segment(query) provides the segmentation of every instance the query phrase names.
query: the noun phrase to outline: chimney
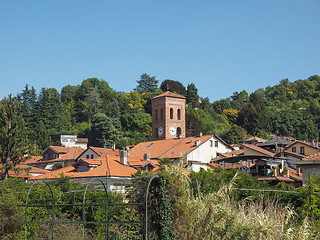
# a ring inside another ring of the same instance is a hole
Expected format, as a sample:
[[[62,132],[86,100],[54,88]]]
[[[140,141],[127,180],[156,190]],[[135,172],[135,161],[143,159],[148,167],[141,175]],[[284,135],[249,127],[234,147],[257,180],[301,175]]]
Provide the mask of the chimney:
[[[203,133],[201,132],[199,132],[198,137],[202,137]]]
[[[150,159],[150,154],[149,153],[145,153],[144,156],[144,160],[149,161]]]
[[[195,146],[198,147],[200,145],[201,141],[200,140],[196,140],[198,141],[195,141]]]
[[[287,176],[289,179],[290,175],[289,168],[285,168],[287,169]]]
[[[297,175],[300,176],[301,175],[301,171],[300,167],[297,167],[296,171],[297,169]]]
[[[127,165],[127,156],[128,154],[126,150],[120,150],[120,161],[123,165]]]

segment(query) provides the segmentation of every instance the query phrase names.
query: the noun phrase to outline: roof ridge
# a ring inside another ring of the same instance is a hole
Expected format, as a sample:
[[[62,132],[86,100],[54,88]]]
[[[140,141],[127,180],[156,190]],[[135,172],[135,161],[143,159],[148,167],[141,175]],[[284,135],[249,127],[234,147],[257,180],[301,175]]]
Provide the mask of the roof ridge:
[[[162,154],[157,157],[158,159],[170,150],[172,149],[179,144],[185,139],[187,139],[185,138],[183,139],[182,139],[177,143],[171,147],[166,151],[162,153]]]

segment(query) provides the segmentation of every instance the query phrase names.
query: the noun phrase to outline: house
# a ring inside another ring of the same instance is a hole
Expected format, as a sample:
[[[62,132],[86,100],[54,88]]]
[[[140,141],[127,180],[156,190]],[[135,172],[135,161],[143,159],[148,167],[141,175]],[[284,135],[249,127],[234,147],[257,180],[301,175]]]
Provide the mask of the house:
[[[302,176],[302,184],[305,185],[309,177],[316,175],[320,176],[320,153],[316,153],[316,154],[308,156],[307,156],[301,160],[297,160],[293,161],[293,163],[301,168]]]
[[[250,144],[255,145],[266,142],[267,140],[254,136],[255,137],[251,137],[244,140],[245,145],[246,144]]]
[[[86,150],[88,142],[88,138],[79,138],[75,135],[61,135],[60,137],[61,145],[65,147],[80,147]]]
[[[26,180],[30,178],[31,177],[35,177],[40,176],[44,174],[49,172],[49,171],[39,168],[28,166],[23,164],[19,164],[15,166],[16,170],[9,170],[9,173],[8,171],[9,178],[12,177],[18,177],[23,178]],[[2,179],[3,176],[2,175],[4,174],[3,171],[0,171],[0,175]],[[1,169],[1,165],[0,167]]]
[[[149,159],[156,160],[168,158],[173,160],[177,164],[182,159],[184,165],[188,165],[189,169],[194,171],[198,171],[202,168],[206,169],[212,160],[217,156],[217,152],[229,152],[233,150],[231,146],[227,144],[221,139],[215,135],[200,135],[196,137],[181,138],[162,140],[158,140],[140,143],[130,149],[129,153],[131,157],[138,159],[144,159],[144,156],[148,156]]]
[[[257,146],[258,146],[272,152],[276,152],[274,153],[280,152],[280,150],[291,144],[296,141],[294,138],[285,137],[281,137],[277,136],[278,137],[273,137],[273,138],[267,141],[260,143],[257,144]]]
[[[308,155],[313,155],[319,152],[319,148],[304,141],[298,141],[298,140],[285,147],[284,150],[286,152],[297,153],[301,155],[305,155],[310,156]]]
[[[28,181],[42,181],[46,179],[57,179],[63,176],[70,177],[74,181],[81,183],[87,183],[96,179],[106,181],[106,175],[107,177],[107,186],[109,190],[116,191],[124,191],[126,186],[130,184],[131,177],[139,170],[147,170],[151,171],[159,168],[154,161],[150,160],[136,159],[127,157],[127,150],[123,150],[116,154],[100,154],[102,155],[94,158],[83,158],[79,157],[76,162],[69,166],[51,171],[39,176],[30,177]],[[95,149],[95,153],[103,149],[97,148],[92,148]],[[99,181],[95,181],[95,184],[100,185]],[[104,153],[111,149],[105,149]]]
[[[212,166],[221,166],[224,170],[232,168],[236,168],[240,169],[248,174],[252,174],[259,177],[258,178],[259,181],[272,181],[276,183],[279,182],[284,182],[293,184],[295,186],[300,186],[302,181],[302,177],[298,169],[292,168],[288,163],[287,159],[281,157],[277,157],[277,154],[255,145],[247,144],[242,144],[242,150],[238,150],[225,154],[219,153],[217,158],[212,161]]]
[[[27,160],[25,163],[26,165],[35,167],[47,170],[54,170],[65,167],[70,166],[71,166],[78,157],[84,150],[82,148],[78,147],[66,147],[54,146],[50,146],[44,150],[41,155],[43,157],[37,159]]]
[[[97,147],[89,147],[85,150],[79,155],[78,156],[76,160],[81,159],[79,158],[85,159],[83,158],[89,159],[93,159],[104,156],[113,155],[119,155],[119,150],[117,149],[109,149]]]

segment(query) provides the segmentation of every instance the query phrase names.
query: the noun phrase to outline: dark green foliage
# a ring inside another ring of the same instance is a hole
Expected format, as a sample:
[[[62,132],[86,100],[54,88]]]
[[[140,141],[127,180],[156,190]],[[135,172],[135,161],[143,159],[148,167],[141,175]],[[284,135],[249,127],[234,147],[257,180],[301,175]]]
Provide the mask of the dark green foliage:
[[[23,161],[23,157],[27,154],[27,130],[23,119],[20,105],[16,98],[9,94],[8,98],[5,97],[0,103],[0,160],[2,165],[1,168],[4,178],[8,178],[8,171],[15,169],[16,165]]]
[[[186,97],[186,102],[190,107],[195,108],[199,107],[200,103],[200,101],[199,103],[200,98],[198,94],[198,90],[195,86],[195,84],[191,83],[192,84],[188,84],[187,88]]]
[[[243,143],[247,134],[246,133],[245,129],[242,128],[236,125],[232,125],[230,129],[222,135],[221,134],[221,138],[226,142],[230,144],[236,144]]]
[[[231,103],[230,99],[220,99],[222,100],[218,100],[213,103],[213,107],[215,111],[219,114],[223,114],[222,113],[224,109],[228,109],[231,108]]]
[[[137,113],[127,113],[122,115],[121,118],[121,124],[123,129],[123,133],[125,137],[132,139],[135,139],[136,143],[144,141],[148,141],[151,140],[151,128],[152,120],[150,114],[139,112]]]
[[[93,146],[97,146],[109,148],[112,148],[115,143],[122,138],[121,123],[118,119],[113,119],[109,117],[106,114],[98,112],[93,116],[91,131],[90,136],[90,140],[89,145]]]
[[[128,99],[128,94],[114,91],[105,80],[96,78],[89,78],[82,81],[79,85],[74,86],[66,85],[61,90],[61,94],[54,88],[43,88],[38,97],[34,88],[27,85],[17,96],[21,106],[21,112],[26,124],[28,136],[27,143],[34,149],[41,149],[44,145],[34,136],[39,136],[38,124],[42,121],[49,136],[50,144],[59,144],[60,134],[75,134],[81,137],[88,137],[91,144],[96,144],[100,146],[104,144],[100,139],[98,143],[96,138],[103,139],[102,134],[92,129],[93,123],[93,116],[98,113],[106,115],[113,123],[104,131],[111,132],[118,136],[107,143],[116,142],[117,146],[123,146],[149,140],[151,135],[151,128],[147,127],[152,112],[151,105],[151,98],[168,90],[186,96],[187,105],[186,116],[186,136],[198,135],[198,133],[224,135],[228,143],[239,142],[238,126],[243,129],[250,135],[254,135],[264,138],[268,138],[273,134],[291,136],[303,140],[313,141],[317,136],[315,124],[320,124],[320,77],[316,75],[312,76],[305,80],[298,80],[292,83],[287,79],[282,79],[277,85],[256,90],[249,95],[245,90],[235,92],[229,97],[210,103],[209,98],[198,96],[197,89],[193,83],[188,84],[187,91],[179,81],[166,80],[161,83],[160,89],[156,87],[158,80],[146,74],[142,74],[138,85],[140,94],[134,91]],[[131,113],[142,113],[135,120],[127,115]],[[95,126],[102,126],[106,119],[99,118],[103,123],[98,123],[96,117]],[[120,134],[116,133],[113,129],[117,129]],[[118,125],[120,120],[123,126]],[[47,138],[43,142],[48,143]],[[43,126],[41,131],[45,132]],[[39,150],[29,152],[34,153]]]
[[[156,80],[156,76],[152,76],[152,77],[146,73],[145,73],[140,76],[140,80],[137,80],[138,85],[137,86],[134,90],[140,92],[138,93],[152,92],[156,91],[156,90],[158,87],[158,80]]]
[[[61,179],[50,181],[49,184],[53,192],[56,206],[55,213],[54,239],[60,239],[64,240],[75,239],[82,239],[82,223],[70,224],[70,222],[81,222],[83,218],[82,206],[84,198],[84,191],[87,186],[72,182],[68,178],[62,177]],[[27,194],[31,184],[26,183],[21,179],[8,179],[0,183],[0,221],[13,222],[9,223],[0,223],[0,239],[24,239],[24,227],[23,223],[25,216],[24,206]],[[97,191],[92,184],[88,186],[85,201],[86,205],[85,210],[85,217],[86,221],[100,221],[105,222],[106,208],[104,205],[98,206],[90,206],[90,204],[105,204],[107,199],[109,204],[123,204],[124,195],[108,192],[107,197],[105,191],[100,187]],[[45,205],[47,206],[36,207],[28,206],[28,221],[47,222],[52,220],[52,208],[51,204],[53,203],[51,192],[47,185],[43,183],[36,183],[30,192],[28,203],[31,204]],[[130,221],[137,222],[142,221],[138,217],[136,208],[131,206],[119,205],[109,206],[108,217],[109,222],[121,222]],[[132,225],[113,225],[109,224],[109,236],[126,236],[132,239],[139,239],[137,234],[141,228],[140,224]],[[51,224],[34,224],[28,223],[28,239],[51,239]],[[86,236],[90,239],[104,239],[105,235],[105,223],[98,224],[86,224]],[[69,206],[72,204],[78,204],[78,206]],[[19,208],[18,204],[22,205]]]
[[[162,82],[160,87],[164,92],[168,91],[175,92],[181,95],[186,96],[186,90],[184,86],[180,82],[172,80],[166,79],[168,80],[166,80]]]
[[[36,127],[33,134],[32,139],[34,139],[34,142],[37,149],[37,154],[35,155],[40,155],[50,144],[51,143],[51,139],[46,128],[46,127],[42,121],[40,121],[36,126]]]

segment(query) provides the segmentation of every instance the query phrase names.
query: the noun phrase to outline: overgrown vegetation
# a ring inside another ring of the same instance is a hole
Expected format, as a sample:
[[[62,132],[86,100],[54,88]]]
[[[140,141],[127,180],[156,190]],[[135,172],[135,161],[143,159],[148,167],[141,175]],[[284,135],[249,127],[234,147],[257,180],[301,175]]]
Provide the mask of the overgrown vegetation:
[[[35,184],[30,192],[28,203],[29,204],[27,218],[28,222],[38,222],[28,224],[27,239],[51,239],[52,235],[52,216],[54,216],[55,225],[54,226],[54,239],[82,239],[83,233],[83,219],[86,222],[106,222],[106,210],[106,195],[104,191],[96,190],[92,185],[88,190],[85,199],[85,207],[84,216],[82,207],[84,196],[84,191],[86,186],[72,182],[67,178],[62,178],[57,181],[51,181],[50,185],[53,195],[47,185],[43,183],[39,183]],[[28,191],[31,185],[26,183],[21,179],[8,179],[0,182],[0,239],[25,239],[25,204]],[[110,205],[123,203],[124,195],[108,192],[108,203],[110,204],[108,211],[108,220],[111,222],[121,222],[130,221],[137,222],[142,221],[138,218],[136,207],[120,205]],[[109,236],[128,236],[132,239],[140,239],[141,236],[139,232],[141,228],[140,224],[109,224]],[[87,224],[85,227],[85,236],[89,239],[104,239],[106,232],[104,223]],[[56,204],[54,215],[52,204]]]
[[[305,187],[294,189],[289,185],[271,185],[267,182],[261,182],[252,176],[236,170],[226,171],[216,168],[196,173],[179,166],[174,166],[164,160],[158,173],[159,177],[152,180],[148,201],[148,235],[150,239],[298,239],[318,239],[320,235],[320,196],[314,193],[320,190],[320,178],[312,178]],[[109,207],[108,218],[109,222],[143,222],[143,224],[111,224],[108,231],[110,237],[119,237],[123,239],[141,239],[144,234],[145,201],[147,185],[154,172],[140,172],[132,180],[132,187],[126,196],[109,192],[108,197],[109,204],[118,203]],[[83,231],[83,210],[82,206],[85,186],[72,182],[66,177],[50,183],[56,205],[54,235],[58,239],[81,239]],[[8,179],[1,182],[0,207],[0,239],[24,239],[25,230],[24,225],[25,209],[18,204],[25,205],[26,195],[30,185],[19,179]],[[28,239],[51,239],[52,204],[52,194],[47,185],[43,183],[38,183],[33,186],[29,196],[28,221],[42,222],[42,224],[28,224]],[[86,197],[85,222],[105,221],[106,209],[103,204],[106,200],[106,192],[89,188]],[[103,239],[105,235],[105,224],[86,224],[86,236],[90,239]],[[242,188],[276,190],[285,190],[289,192],[240,191],[234,188]],[[118,204],[127,202],[134,203],[142,203],[142,205],[135,205],[127,206]],[[32,206],[32,204],[44,204],[48,206]],[[71,207],[70,204],[79,204]]]
[[[316,209],[320,210],[320,203],[315,201],[320,199],[318,195],[309,195],[313,199],[311,205],[305,193],[311,187],[313,192],[320,183],[319,179],[313,179],[313,183],[297,190],[303,194],[271,192],[241,191],[232,189],[238,187],[255,189],[284,190],[295,190],[287,185],[280,185],[271,186],[266,182],[258,182],[256,178],[235,170],[229,171],[223,171],[217,168],[212,170],[189,173],[186,169],[178,166],[166,165],[158,173],[166,182],[166,186],[171,204],[167,208],[172,210],[173,216],[167,224],[173,228],[174,234],[171,239],[315,239],[319,238],[319,219],[320,215],[315,213]],[[149,235],[152,239],[162,239],[158,233],[159,228],[158,221],[159,209],[155,200],[150,210],[149,223],[151,227]],[[135,178],[133,191],[135,198],[142,200],[144,195],[142,189],[147,185],[143,178]],[[138,173],[139,177],[144,176],[150,176],[150,173]]]

